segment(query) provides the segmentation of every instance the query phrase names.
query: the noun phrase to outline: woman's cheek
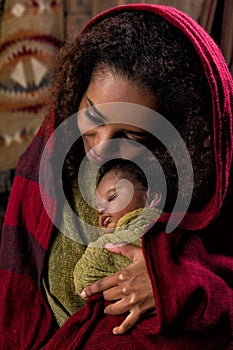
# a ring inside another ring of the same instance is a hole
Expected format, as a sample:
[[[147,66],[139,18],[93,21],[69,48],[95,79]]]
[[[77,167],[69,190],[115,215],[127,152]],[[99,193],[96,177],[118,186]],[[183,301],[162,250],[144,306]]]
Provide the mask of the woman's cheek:
[[[125,142],[123,142],[120,148],[120,153],[123,158],[128,159],[134,159],[140,157],[144,157],[145,155],[145,146],[144,146],[138,142],[136,141],[128,141],[128,140]],[[137,142],[137,145],[132,144],[135,142]]]
[[[87,132],[90,127],[89,123],[87,122],[85,122],[84,118],[80,117],[77,122],[79,130],[80,130],[81,135],[83,135],[87,133]]]

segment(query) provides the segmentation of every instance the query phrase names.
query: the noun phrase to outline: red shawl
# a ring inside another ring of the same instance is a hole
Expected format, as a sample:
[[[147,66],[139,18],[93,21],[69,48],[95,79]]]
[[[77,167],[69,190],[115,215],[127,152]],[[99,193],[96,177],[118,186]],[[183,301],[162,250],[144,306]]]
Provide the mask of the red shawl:
[[[212,93],[214,137],[214,146],[216,165],[216,192],[209,204],[202,212],[188,215],[185,221],[174,232],[166,234],[164,223],[158,223],[143,237],[143,250],[153,287],[157,314],[153,317],[142,320],[133,330],[122,336],[113,335],[112,329],[121,323],[123,316],[112,316],[103,314],[103,299],[97,294],[88,304],[74,315],[59,329],[46,302],[42,286],[42,273],[46,262],[53,229],[53,225],[46,213],[41,199],[38,181],[40,159],[45,143],[45,125],[42,126],[28,150],[21,156],[13,186],[6,215],[1,241],[0,262],[1,275],[0,314],[0,348],[9,350],[14,349],[110,349],[228,349],[233,348],[233,261],[228,240],[233,232],[229,205],[225,204],[229,193],[229,184],[232,179],[232,156],[233,146],[231,101],[232,97],[232,79],[219,49],[205,32],[194,21],[184,14],[172,8],[152,5],[126,5],[106,12],[92,20],[87,26],[92,25],[113,13],[133,8],[157,13],[185,33],[193,44],[201,59]],[[52,194],[48,193],[47,198],[56,215],[56,202]],[[51,121],[51,133],[54,127]]]

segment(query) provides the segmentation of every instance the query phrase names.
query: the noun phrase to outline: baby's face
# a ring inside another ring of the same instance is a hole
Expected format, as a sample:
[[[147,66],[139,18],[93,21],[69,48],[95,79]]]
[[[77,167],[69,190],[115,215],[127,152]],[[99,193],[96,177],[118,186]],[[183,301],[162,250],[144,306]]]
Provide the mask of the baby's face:
[[[127,179],[123,174],[117,173],[110,171],[104,175],[99,184],[97,188],[96,195],[96,204],[97,210],[99,214],[99,226],[108,232],[113,232],[119,219],[127,213],[136,209],[145,207],[147,200],[147,190],[139,183],[135,183]]]

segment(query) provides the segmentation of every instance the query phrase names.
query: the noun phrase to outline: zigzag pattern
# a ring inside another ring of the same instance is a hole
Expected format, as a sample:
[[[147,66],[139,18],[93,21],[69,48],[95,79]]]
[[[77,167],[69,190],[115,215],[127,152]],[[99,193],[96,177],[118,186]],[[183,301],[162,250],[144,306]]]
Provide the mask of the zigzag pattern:
[[[28,141],[32,139],[32,138],[36,133],[38,129],[32,129],[32,128],[28,131],[24,128],[20,131],[16,131],[13,135],[5,134],[0,135],[0,148],[6,147],[10,147],[12,143],[13,143],[21,144]]]

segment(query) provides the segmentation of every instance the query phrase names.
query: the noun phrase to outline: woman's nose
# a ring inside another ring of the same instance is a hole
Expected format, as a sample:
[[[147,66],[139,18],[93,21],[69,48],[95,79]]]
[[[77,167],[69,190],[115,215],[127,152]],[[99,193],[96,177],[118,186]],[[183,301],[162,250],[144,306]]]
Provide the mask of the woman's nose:
[[[101,126],[96,128],[96,132],[94,140],[94,149],[95,153],[96,153],[104,158],[109,158],[109,155],[111,155],[111,158],[117,157],[117,156],[119,152],[119,141],[117,138],[117,133],[111,125],[104,125],[106,126]]]

